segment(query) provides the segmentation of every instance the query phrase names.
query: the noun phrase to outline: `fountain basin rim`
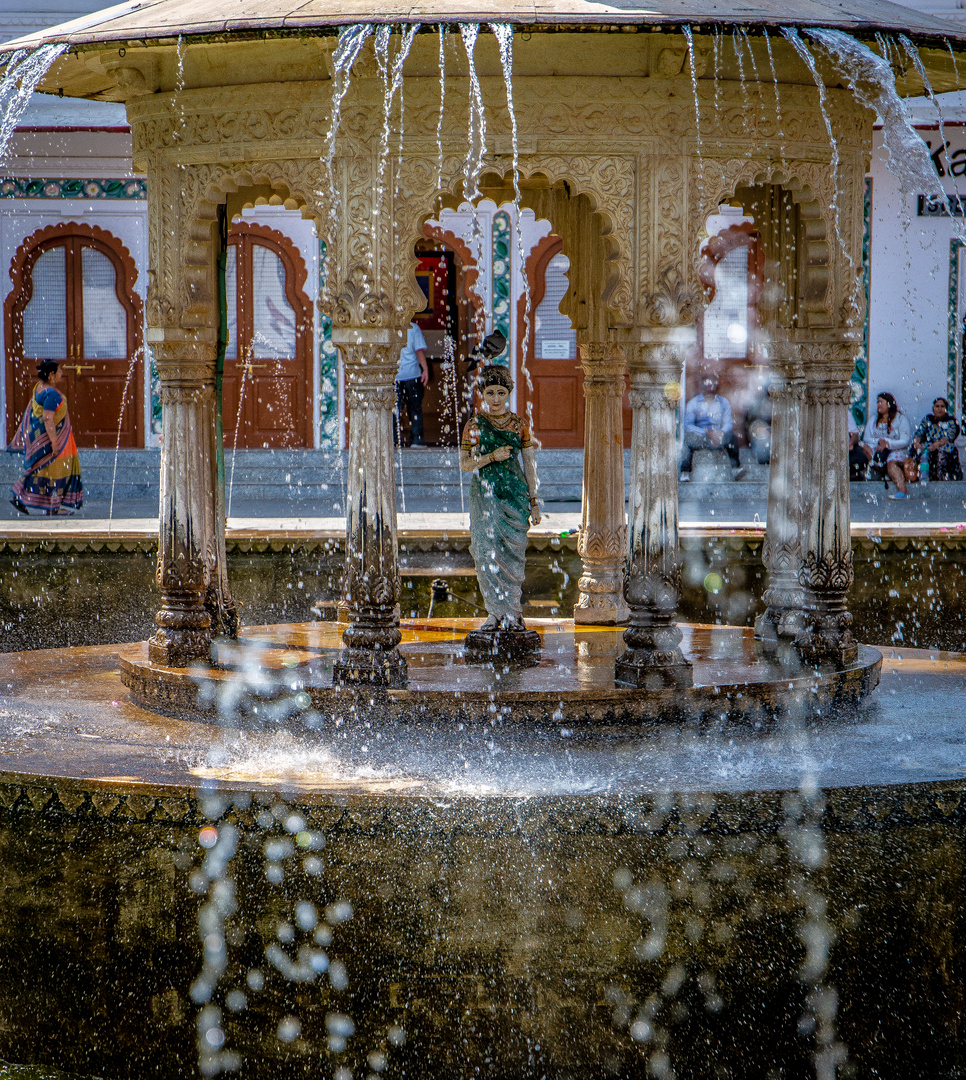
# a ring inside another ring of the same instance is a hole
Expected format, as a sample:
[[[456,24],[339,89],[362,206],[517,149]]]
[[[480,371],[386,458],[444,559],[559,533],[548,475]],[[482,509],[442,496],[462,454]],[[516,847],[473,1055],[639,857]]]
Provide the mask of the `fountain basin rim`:
[[[592,687],[573,689],[495,689],[491,686],[389,689],[370,686],[338,687],[301,678],[285,687],[261,678],[250,682],[240,672],[220,667],[168,668],[149,661],[145,642],[119,650],[120,677],[136,704],[156,713],[207,721],[218,725],[263,728],[265,708],[271,701],[306,693],[310,701],[286,718],[284,726],[300,732],[307,729],[301,717],[317,713],[350,725],[377,719],[392,722],[438,723],[453,726],[463,722],[486,723],[498,715],[507,724],[606,730],[666,723],[761,722],[841,704],[853,705],[873,691],[880,680],[882,653],[860,644],[857,662],[843,667],[784,674],[774,678],[646,690],[621,687]],[[233,712],[227,717],[221,716],[215,703],[222,689],[230,692]]]
[[[151,828],[200,827],[211,823],[205,800],[216,799],[231,822],[244,830],[257,831],[256,815],[278,799],[306,815],[308,828],[363,836],[388,833],[435,836],[446,826],[464,835],[584,833],[589,830],[604,835],[634,833],[691,836],[718,833],[776,834],[787,825],[786,798],[800,796],[800,787],[686,790],[669,792],[513,794],[430,793],[423,791],[372,791],[311,787],[282,779],[167,782],[0,769],[0,814],[67,821],[138,825]],[[966,779],[941,779],[822,787],[823,827],[834,832],[880,832],[883,828],[932,823],[960,828],[966,821]],[[663,814],[663,824],[652,821],[655,810]]]

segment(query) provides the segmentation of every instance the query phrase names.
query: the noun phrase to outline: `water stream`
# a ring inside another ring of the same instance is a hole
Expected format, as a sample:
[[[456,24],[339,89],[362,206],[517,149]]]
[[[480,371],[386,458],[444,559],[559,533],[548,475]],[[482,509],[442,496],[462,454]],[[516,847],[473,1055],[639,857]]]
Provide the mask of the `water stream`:
[[[683,25],[682,31],[687,41],[690,73],[695,109],[696,154],[698,159],[698,170],[700,205],[700,213],[704,214],[705,194],[705,182],[703,156],[703,145],[701,127],[700,105],[697,76],[695,51],[692,30],[689,25]]]
[[[524,250],[522,230],[522,199],[519,178],[519,147],[518,128],[515,111],[512,84],[513,52],[513,27],[509,24],[489,24],[498,44],[506,91],[507,105],[511,126],[514,202],[513,227],[515,237],[519,272],[524,288],[524,305],[523,334],[520,352],[521,368],[529,392],[527,400],[527,416],[532,431],[533,425],[533,385],[528,365],[528,354],[532,320],[531,313],[532,301],[529,276],[526,272],[526,254]],[[508,366],[512,367],[512,353],[508,358]]]
[[[435,209],[437,216],[442,212],[443,171],[444,167],[443,142],[442,134],[445,108],[446,75],[445,70],[446,65],[445,54],[446,28],[444,24],[440,24],[438,31],[439,53],[438,58],[440,86],[440,99],[436,133],[437,151],[438,157],[436,186],[438,195],[438,204]]]
[[[763,32],[774,89],[776,119],[780,142],[779,148],[781,165],[784,169],[786,159],[784,129],[781,111],[779,86],[770,37],[767,28],[763,28]]]
[[[53,64],[67,49],[67,45],[45,45],[33,51],[21,50],[14,53],[7,63],[0,85],[0,163],[5,158],[12,135],[37,86]]]
[[[144,346],[142,345],[132,356],[129,362],[125,380],[123,385],[121,402],[119,414],[117,434],[113,467],[108,520],[108,531],[110,532],[113,519],[113,512],[122,428],[129,390],[133,376],[138,364],[144,358]]]
[[[924,141],[914,128],[905,105],[897,92],[894,74],[890,63],[863,43],[840,30],[810,29],[807,33],[825,48],[842,76],[847,80],[859,102],[877,114],[883,126],[883,139],[889,158],[889,168],[905,193],[922,190],[931,191],[937,187],[938,176]],[[815,73],[814,61],[797,34],[792,37],[783,31]]]

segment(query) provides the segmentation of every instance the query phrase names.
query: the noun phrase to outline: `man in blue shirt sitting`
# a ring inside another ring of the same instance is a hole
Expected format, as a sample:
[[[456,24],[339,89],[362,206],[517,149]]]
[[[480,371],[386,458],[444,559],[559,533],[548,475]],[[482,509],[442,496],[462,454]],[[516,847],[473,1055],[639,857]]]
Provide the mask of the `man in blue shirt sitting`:
[[[421,330],[415,323],[411,323],[407,336],[406,344],[401,351],[396,379],[398,425],[401,425],[404,407],[408,413],[410,425],[411,446],[424,446],[423,430],[422,401],[425,387],[429,381],[429,373],[426,355],[427,343]]]
[[[733,431],[733,422],[731,406],[727,399],[717,393],[719,381],[715,374],[709,373],[701,378],[701,394],[694,397],[686,404],[684,419],[684,444],[681,457],[681,482],[689,481],[694,451],[700,449],[722,449],[726,451],[731,461],[734,479],[740,479],[741,471],[737,439]]]

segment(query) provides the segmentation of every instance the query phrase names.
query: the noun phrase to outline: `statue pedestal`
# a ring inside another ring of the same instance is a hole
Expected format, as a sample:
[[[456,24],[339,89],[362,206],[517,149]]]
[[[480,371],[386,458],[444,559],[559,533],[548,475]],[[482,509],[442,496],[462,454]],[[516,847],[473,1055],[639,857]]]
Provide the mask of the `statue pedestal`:
[[[540,636],[535,630],[496,628],[491,630],[478,629],[469,632],[464,639],[464,655],[466,660],[472,663],[490,663],[497,661],[526,664],[536,662],[539,658],[541,650]]]

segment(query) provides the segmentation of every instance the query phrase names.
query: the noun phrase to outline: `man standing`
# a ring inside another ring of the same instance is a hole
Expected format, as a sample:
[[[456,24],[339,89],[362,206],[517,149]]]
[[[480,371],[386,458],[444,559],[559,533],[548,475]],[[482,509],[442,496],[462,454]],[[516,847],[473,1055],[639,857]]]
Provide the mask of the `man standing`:
[[[684,445],[681,458],[681,482],[690,480],[693,452],[699,449],[722,449],[727,452],[733,468],[733,479],[739,479],[743,471],[740,466],[738,443],[733,431],[733,420],[731,406],[726,398],[717,394],[719,378],[711,372],[701,379],[701,393],[687,402],[684,419]]]
[[[396,379],[397,409],[398,423],[396,427],[397,442],[401,440],[401,425],[404,405],[409,415],[411,446],[424,446],[422,408],[424,389],[430,380],[426,352],[427,345],[421,329],[413,322],[408,330],[406,343],[401,351]]]

